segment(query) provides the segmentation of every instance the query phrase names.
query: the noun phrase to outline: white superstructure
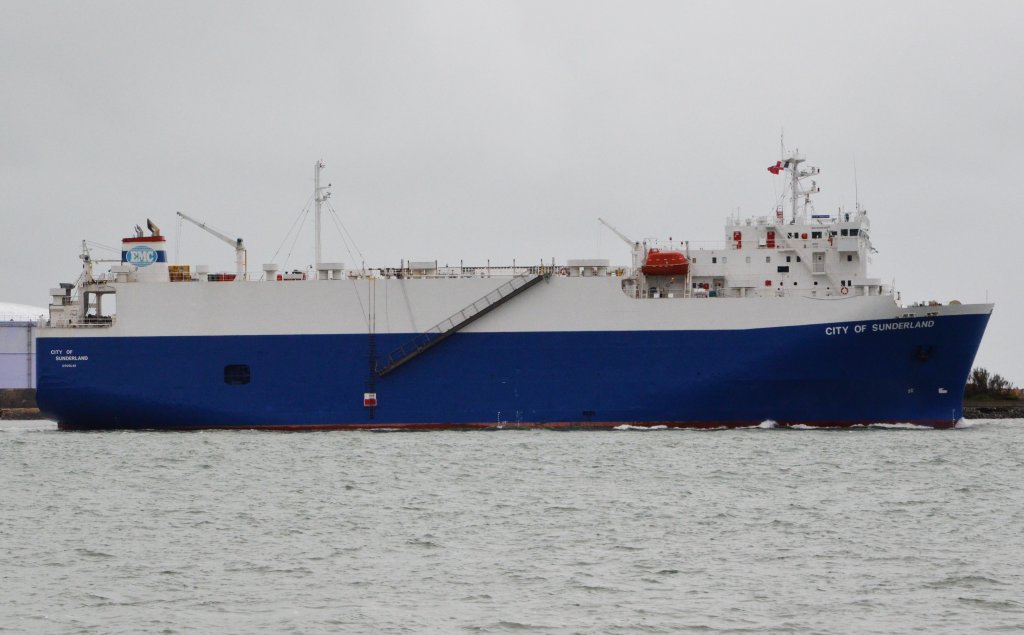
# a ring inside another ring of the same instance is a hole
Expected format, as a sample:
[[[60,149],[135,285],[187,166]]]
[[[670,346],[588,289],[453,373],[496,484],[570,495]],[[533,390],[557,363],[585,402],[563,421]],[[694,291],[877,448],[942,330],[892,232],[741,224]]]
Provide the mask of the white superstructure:
[[[346,270],[342,263],[321,263],[317,231],[315,276],[300,270],[280,271],[275,263],[264,265],[262,273],[246,271],[243,242],[215,231],[211,232],[237,248],[236,272],[210,273],[207,267],[167,264],[164,238],[152,222],[148,238],[140,229],[124,241],[124,262],[104,274],[94,275],[87,253],[81,279],[52,290],[49,328],[110,327],[110,334],[199,333],[208,325],[215,332],[304,332],[349,333],[365,331],[372,318],[377,332],[419,333],[520,276],[548,275],[548,290],[529,293],[530,297],[472,327],[518,331],[544,327],[553,330],[703,328],[780,326],[857,316],[865,306],[882,318],[917,313],[899,308],[891,288],[866,273],[871,250],[868,213],[858,206],[853,212],[816,213],[810,199],[819,189],[813,178],[820,170],[803,166],[804,159],[796,152],[768,169],[775,174],[788,174],[790,205],[788,217],[780,204],[773,215],[727,219],[724,242],[712,248],[691,246],[689,241],[661,243],[634,241],[601,219],[632,250],[630,266],[613,267],[606,259],[584,259],[510,267],[439,267],[436,262],[403,262],[399,266]],[[315,210],[329,197],[329,186],[321,186],[320,173],[325,163],[315,163]],[[120,297],[121,312],[134,318],[120,327],[117,316],[104,308],[104,299]],[[650,273],[655,256],[675,258],[671,274]],[[806,300],[852,300],[858,297],[877,297],[880,301],[847,303],[829,307]],[[190,310],[191,320],[183,325],[166,311],[167,306]],[[586,315],[572,315],[574,307],[587,303]],[[785,298],[802,308],[770,302]]]

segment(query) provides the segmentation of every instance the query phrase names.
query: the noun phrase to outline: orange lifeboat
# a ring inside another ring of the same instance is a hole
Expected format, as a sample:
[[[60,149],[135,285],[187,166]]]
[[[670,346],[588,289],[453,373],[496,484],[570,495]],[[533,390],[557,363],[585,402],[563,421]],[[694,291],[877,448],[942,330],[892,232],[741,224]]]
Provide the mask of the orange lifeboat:
[[[648,253],[644,264],[641,269],[642,273],[649,276],[658,275],[684,276],[687,274],[689,264],[687,259],[683,253],[678,251],[664,251],[652,248]]]

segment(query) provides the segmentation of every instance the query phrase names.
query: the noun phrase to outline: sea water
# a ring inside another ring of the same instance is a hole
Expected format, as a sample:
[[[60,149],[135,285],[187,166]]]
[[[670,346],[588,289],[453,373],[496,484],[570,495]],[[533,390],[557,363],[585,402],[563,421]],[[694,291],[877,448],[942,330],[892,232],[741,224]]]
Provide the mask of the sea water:
[[[0,633],[124,633],[147,632],[559,633],[778,632],[861,633],[1024,631],[1024,420],[966,422],[952,431],[883,426],[844,430],[757,429],[709,431],[530,431],[386,433],[160,432],[62,433],[46,422],[0,422]]]

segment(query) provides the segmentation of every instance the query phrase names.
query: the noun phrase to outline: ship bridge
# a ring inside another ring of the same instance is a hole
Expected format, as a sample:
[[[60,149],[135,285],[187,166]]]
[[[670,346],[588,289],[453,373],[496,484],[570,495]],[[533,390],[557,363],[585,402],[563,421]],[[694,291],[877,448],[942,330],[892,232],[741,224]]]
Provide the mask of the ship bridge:
[[[710,245],[687,241],[662,246],[655,242],[635,243],[634,261],[647,262],[652,254],[677,253],[688,266],[682,275],[645,275],[649,267],[635,267],[635,275],[624,281],[623,288],[627,295],[638,298],[788,296],[826,298],[891,294],[892,290],[878,279],[869,277],[867,269],[873,249],[870,239],[870,222],[866,210],[857,205],[854,211],[816,212],[810,198],[821,190],[814,179],[821,171],[817,168],[803,166],[804,159],[796,152],[767,169],[773,174],[785,173],[789,176],[788,195],[792,204],[788,216],[780,203],[773,214],[743,218],[732,216],[726,220],[724,241]]]

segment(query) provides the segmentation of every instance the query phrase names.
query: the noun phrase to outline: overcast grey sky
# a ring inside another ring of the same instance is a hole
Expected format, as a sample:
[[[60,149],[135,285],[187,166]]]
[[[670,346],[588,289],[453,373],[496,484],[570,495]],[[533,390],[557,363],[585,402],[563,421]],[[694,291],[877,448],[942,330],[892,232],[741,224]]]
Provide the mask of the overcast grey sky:
[[[113,245],[149,216],[174,240],[177,209],[246,238],[252,270],[269,261],[311,194],[314,160],[324,157],[336,207],[370,265],[393,265],[403,258],[473,263],[600,257],[627,264],[627,249],[594,219],[602,215],[632,236],[718,241],[728,213],[764,214],[772,211],[779,180],[764,169],[779,155],[779,131],[822,169],[818,210],[853,207],[855,163],[861,202],[873,216],[874,274],[897,284],[905,300],[995,301],[997,307],[977,362],[1024,384],[1022,231],[1024,154],[1024,2],[280,2],[3,2],[0,13],[0,301],[45,305],[49,286],[77,277],[80,239]],[[193,227],[182,233],[181,260],[231,270],[233,250]],[[293,268],[311,262],[312,236],[307,230],[287,262]],[[325,259],[354,263],[331,229],[325,239]]]

